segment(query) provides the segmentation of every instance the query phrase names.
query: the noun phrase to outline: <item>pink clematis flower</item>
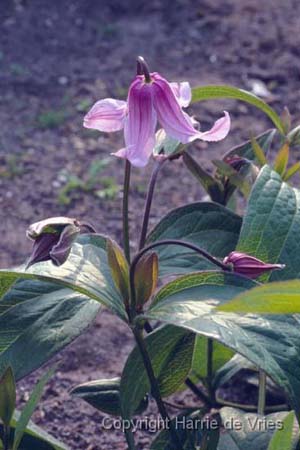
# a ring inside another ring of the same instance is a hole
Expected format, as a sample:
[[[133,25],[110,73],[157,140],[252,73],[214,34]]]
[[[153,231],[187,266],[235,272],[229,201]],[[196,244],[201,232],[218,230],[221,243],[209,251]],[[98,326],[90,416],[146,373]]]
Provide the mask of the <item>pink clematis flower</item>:
[[[241,252],[233,251],[228,256],[224,258],[223,263],[226,264],[231,264],[234,272],[238,273],[252,279],[256,278],[263,274],[263,273],[278,269],[282,269],[286,266],[282,264],[273,264],[265,263],[257,258]]]
[[[169,136],[185,144],[200,139],[207,141],[218,141],[225,138],[230,128],[230,118],[228,113],[224,111],[224,117],[218,120],[209,131],[202,132],[194,127],[195,121],[183,111],[182,107],[187,107],[191,100],[191,89],[188,82],[176,83],[170,83],[157,73],[149,73],[146,64],[139,59],[140,68],[142,68],[143,74],[138,74],[130,85],[127,102],[108,98],[98,101],[84,117],[84,127],[106,132],[124,129],[125,147],[113,154],[119,157],[128,159],[135,167],[145,167],[152,153],[155,143],[155,132],[158,121]]]

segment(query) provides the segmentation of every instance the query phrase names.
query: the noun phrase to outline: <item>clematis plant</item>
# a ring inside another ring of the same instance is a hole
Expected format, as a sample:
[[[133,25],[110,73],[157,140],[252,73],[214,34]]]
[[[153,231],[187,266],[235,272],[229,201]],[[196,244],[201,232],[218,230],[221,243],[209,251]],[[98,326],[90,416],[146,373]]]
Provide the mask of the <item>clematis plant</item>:
[[[292,433],[295,419],[300,414],[300,329],[298,316],[281,314],[300,312],[299,280],[300,191],[289,183],[299,168],[296,164],[287,169],[290,148],[299,144],[298,125],[291,129],[291,117],[283,119],[268,105],[254,95],[230,86],[207,86],[191,89],[188,82],[171,83],[156,72],[150,72],[145,61],[140,56],[137,61],[137,72],[128,90],[127,102],[109,98],[98,101],[84,118],[84,126],[104,132],[124,131],[125,147],[113,154],[125,160],[123,198],[123,245],[99,230],[74,218],[56,217],[40,221],[30,226],[26,235],[33,241],[33,251],[25,266],[0,271],[0,367],[12,367],[15,378],[19,380],[48,360],[89,326],[102,308],[107,308],[127,325],[135,340],[135,346],[129,354],[120,378],[87,381],[72,389],[71,394],[105,414],[121,417],[128,449],[137,450],[134,416],[143,414],[147,425],[147,408],[154,399],[158,411],[157,432],[150,450],[189,450],[193,449],[228,450],[232,445],[240,448],[260,450],[278,450],[278,441],[297,445],[298,433]],[[254,138],[249,131],[249,140],[227,151],[220,159],[212,161],[213,171],[204,170],[192,153],[193,142],[197,139],[215,142],[225,138],[231,126],[228,112],[207,131],[200,131],[200,126],[184,109],[194,102],[217,98],[231,98],[248,103],[267,115],[275,127]],[[157,179],[163,175],[163,167],[178,159],[204,188],[210,198],[178,207],[167,214],[149,231],[149,221]],[[140,236],[132,246],[129,216],[129,198],[131,183],[131,166],[142,168],[151,160],[153,167],[146,196]],[[266,425],[277,419],[285,425],[275,432],[276,426],[263,430],[249,427],[249,423],[259,423],[263,416]],[[245,386],[252,390],[245,403],[232,394],[233,382],[236,389]],[[274,161],[268,164],[267,155],[276,135],[280,146]],[[193,404],[186,404],[186,397],[168,399],[172,394],[181,395],[185,388],[193,393]],[[244,426],[242,432],[227,427],[236,420]],[[158,430],[162,419],[165,429]]]

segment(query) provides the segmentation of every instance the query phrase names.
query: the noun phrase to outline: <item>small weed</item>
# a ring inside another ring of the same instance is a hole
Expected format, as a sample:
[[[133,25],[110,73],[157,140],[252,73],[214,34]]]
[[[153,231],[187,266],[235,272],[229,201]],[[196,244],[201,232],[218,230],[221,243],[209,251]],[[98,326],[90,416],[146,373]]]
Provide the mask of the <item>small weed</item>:
[[[8,155],[6,159],[3,167],[0,167],[0,177],[5,178],[12,179],[20,175],[24,172],[24,169],[21,161],[20,160],[20,156],[14,155]]]
[[[66,184],[62,187],[58,195],[58,202],[62,205],[69,205],[76,196],[81,192],[86,192],[91,193],[97,197],[103,199],[114,199],[119,191],[119,185],[115,181],[113,177],[102,177],[100,176],[103,171],[109,164],[111,160],[109,159],[105,159],[103,160],[97,160],[92,162],[88,170],[86,178],[82,179],[71,174],[68,175]]]
[[[93,103],[92,99],[88,98],[84,98],[79,101],[76,106],[77,111],[82,112],[87,112],[92,105]]]
[[[63,124],[67,118],[68,116],[67,112],[64,110],[49,110],[41,113],[37,118],[37,124],[40,128],[45,129],[51,129],[56,128]]]

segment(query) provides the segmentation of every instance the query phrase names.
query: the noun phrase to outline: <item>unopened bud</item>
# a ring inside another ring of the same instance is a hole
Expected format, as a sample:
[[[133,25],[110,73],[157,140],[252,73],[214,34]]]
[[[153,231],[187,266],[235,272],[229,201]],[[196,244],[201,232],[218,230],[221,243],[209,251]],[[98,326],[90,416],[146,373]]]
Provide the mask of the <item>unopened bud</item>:
[[[68,258],[72,246],[79,234],[95,232],[94,228],[90,224],[82,223],[75,219],[64,217],[54,217],[30,225],[26,233],[28,238],[34,241],[31,255],[27,264],[27,268],[36,263],[50,260],[57,266],[62,265]]]
[[[282,269],[286,266],[282,264],[272,264],[266,263],[254,257],[244,253],[233,251],[228,256],[224,258],[223,263],[225,264],[232,265],[233,272],[237,273],[252,279],[256,278],[263,274],[263,273],[278,269]]]

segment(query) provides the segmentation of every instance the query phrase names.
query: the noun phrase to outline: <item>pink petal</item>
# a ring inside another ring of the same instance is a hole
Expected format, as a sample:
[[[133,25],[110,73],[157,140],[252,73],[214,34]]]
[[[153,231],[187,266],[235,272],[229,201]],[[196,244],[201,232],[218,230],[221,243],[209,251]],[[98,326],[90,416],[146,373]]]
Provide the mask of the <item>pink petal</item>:
[[[84,118],[84,127],[94,129],[105,132],[111,132],[121,130],[124,126],[124,120],[126,116],[127,108],[127,103],[124,101],[109,98],[98,101],[94,105]]]
[[[224,117],[221,118],[217,120],[211,129],[205,132],[199,132],[199,138],[205,141],[218,141],[224,139],[227,135],[230,129],[231,121],[228,112],[224,111]]]
[[[175,82],[171,82],[170,85],[181,107],[188,107],[191,101],[192,95],[191,88],[189,82],[181,82],[179,83]]]
[[[140,167],[144,167],[147,163],[152,153],[155,143],[155,130],[157,121],[156,114],[153,107],[152,94],[152,85],[143,82],[143,77],[137,76],[131,85],[128,96],[128,114],[125,120],[124,132],[126,148],[120,150],[115,155],[119,157],[128,159],[134,166]]]
[[[191,142],[199,137],[199,133],[193,126],[192,120],[187,114],[183,112],[170,84],[166,80],[156,73],[152,74],[153,81],[152,85],[153,89],[153,96],[154,106],[160,123],[168,135],[178,140],[183,143]]]

